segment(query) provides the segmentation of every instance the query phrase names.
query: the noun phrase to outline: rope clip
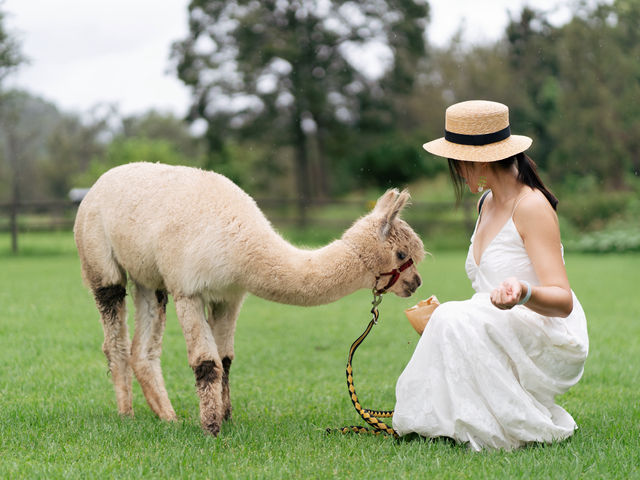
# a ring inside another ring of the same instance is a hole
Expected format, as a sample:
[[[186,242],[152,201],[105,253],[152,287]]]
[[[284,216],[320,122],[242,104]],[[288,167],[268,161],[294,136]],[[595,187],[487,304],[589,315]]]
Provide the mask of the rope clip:
[[[376,308],[381,304],[383,298],[381,293],[378,293],[374,286],[373,291],[373,297],[371,313],[373,314],[373,321],[376,326],[378,322],[379,313]]]

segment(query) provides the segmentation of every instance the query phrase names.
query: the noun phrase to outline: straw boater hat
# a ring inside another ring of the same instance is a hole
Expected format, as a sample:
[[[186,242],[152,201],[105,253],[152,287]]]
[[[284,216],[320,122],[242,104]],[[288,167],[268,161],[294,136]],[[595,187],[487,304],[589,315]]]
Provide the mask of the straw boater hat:
[[[492,162],[508,158],[529,148],[532,142],[530,137],[510,134],[509,117],[508,107],[500,103],[481,100],[473,100],[455,104],[447,108],[445,116],[445,137],[424,144],[423,148],[429,152],[439,156],[459,160],[479,162]]]

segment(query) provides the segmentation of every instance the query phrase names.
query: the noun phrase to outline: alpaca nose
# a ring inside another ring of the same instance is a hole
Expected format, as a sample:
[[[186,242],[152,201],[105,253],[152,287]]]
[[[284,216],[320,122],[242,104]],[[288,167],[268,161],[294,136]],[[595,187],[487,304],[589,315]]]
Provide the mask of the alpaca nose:
[[[407,293],[413,294],[420,286],[422,284],[420,275],[415,274],[411,280],[406,280],[404,283],[408,291]]]

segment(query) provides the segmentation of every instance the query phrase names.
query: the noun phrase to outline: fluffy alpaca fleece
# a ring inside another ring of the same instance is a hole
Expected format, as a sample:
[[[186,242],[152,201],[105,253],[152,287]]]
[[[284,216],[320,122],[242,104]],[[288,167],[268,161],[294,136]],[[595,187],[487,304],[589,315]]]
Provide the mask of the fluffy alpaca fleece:
[[[339,239],[316,251],[295,248],[277,234],[251,197],[224,176],[192,168],[148,163],[134,163],[115,168],[104,174],[89,191],[79,207],[74,230],[84,280],[94,294],[104,330],[103,350],[108,360],[120,414],[132,415],[132,371],[136,377],[151,408],[161,419],[174,420],[176,416],[167,394],[160,366],[161,343],[164,329],[167,296],[172,295],[186,342],[189,364],[194,371],[200,403],[200,416],[204,430],[216,436],[222,422],[230,417],[229,368],[234,357],[233,342],[237,316],[247,292],[277,302],[298,305],[314,305],[332,302],[359,289],[385,286],[388,276],[377,280],[377,276],[398,267],[407,257],[419,262],[425,254],[421,240],[398,215],[410,197],[406,191],[388,190],[369,214],[356,221]],[[399,281],[389,290],[401,296],[410,296],[422,282],[414,265],[402,272]],[[135,328],[132,343],[127,332],[125,297],[128,277],[134,286]]]

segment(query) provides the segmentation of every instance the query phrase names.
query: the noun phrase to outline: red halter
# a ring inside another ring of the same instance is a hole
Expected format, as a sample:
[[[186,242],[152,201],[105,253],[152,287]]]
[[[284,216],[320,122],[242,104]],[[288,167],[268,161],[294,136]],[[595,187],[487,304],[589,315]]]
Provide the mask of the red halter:
[[[399,267],[389,272],[380,274],[376,278],[375,286],[382,276],[392,276],[386,286],[381,289],[375,290],[375,295],[380,295],[384,293],[389,289],[396,283],[399,278],[401,273],[408,268],[413,264],[413,260],[410,258]]]

